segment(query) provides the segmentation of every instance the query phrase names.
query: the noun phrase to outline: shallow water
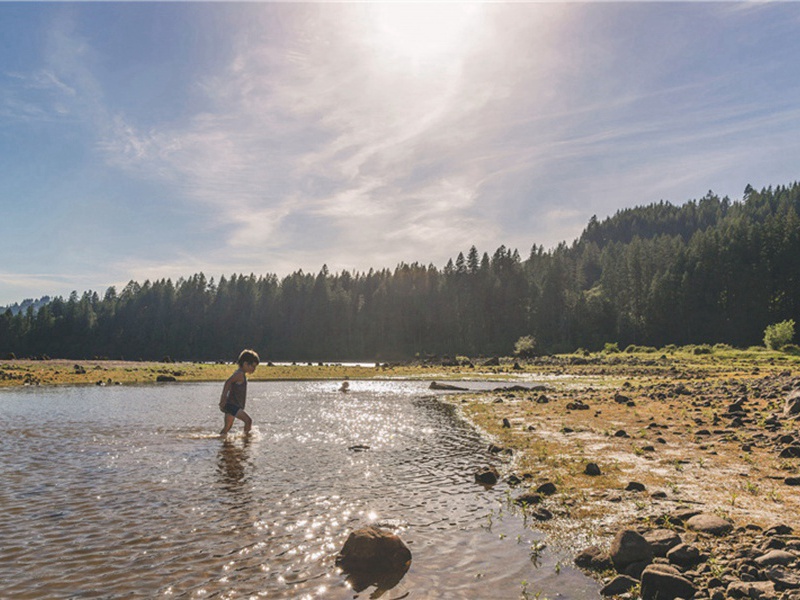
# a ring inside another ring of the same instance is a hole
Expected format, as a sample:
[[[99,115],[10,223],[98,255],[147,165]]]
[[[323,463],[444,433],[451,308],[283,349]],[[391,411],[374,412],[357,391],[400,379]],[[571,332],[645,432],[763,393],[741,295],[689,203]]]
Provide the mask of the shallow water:
[[[523,518],[508,506],[505,485],[489,490],[474,484],[473,469],[495,461],[476,432],[417,382],[353,381],[350,394],[338,393],[336,382],[250,382],[248,411],[256,422],[252,436],[243,438],[239,421],[225,443],[216,436],[223,419],[216,406],[222,384],[178,384],[155,386],[20,388],[0,391],[0,417],[5,431],[0,441],[0,598],[373,598],[506,598],[535,597],[583,599],[597,596],[598,585],[569,567],[569,558],[532,550],[542,537],[523,526]],[[398,585],[385,592],[352,589],[333,562],[350,530],[369,524],[380,524],[397,531],[413,552],[412,565]],[[355,445],[370,446],[366,451],[350,450]]]

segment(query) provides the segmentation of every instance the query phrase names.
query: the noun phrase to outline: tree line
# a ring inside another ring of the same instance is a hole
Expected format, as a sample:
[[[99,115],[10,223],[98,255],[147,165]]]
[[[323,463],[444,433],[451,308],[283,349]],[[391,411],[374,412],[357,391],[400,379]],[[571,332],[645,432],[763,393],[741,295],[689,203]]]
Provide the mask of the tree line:
[[[510,355],[518,338],[530,335],[540,353],[601,349],[606,342],[659,346],[670,344],[725,343],[738,347],[760,344],[766,325],[788,319],[800,320],[800,183],[757,191],[748,185],[740,202],[712,194],[677,206],[665,201],[620,211],[602,221],[593,217],[579,238],[549,250],[534,244],[527,256],[501,245],[491,256],[472,247],[442,266],[402,263],[393,269],[331,273],[324,265],[316,275],[299,271],[281,278],[275,275],[234,274],[215,281],[201,273],[176,280],[130,281],[121,291],[111,286],[102,296],[91,291],[53,299],[38,308],[0,314],[0,353],[33,356],[95,358],[217,360],[234,358],[243,347],[253,347],[272,360],[395,360],[427,355]]]

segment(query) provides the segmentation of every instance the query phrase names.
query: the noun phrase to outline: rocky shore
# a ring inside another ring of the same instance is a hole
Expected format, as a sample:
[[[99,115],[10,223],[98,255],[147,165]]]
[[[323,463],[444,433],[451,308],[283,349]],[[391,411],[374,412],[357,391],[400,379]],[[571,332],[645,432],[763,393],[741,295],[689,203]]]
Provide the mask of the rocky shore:
[[[504,458],[500,472],[487,468],[476,470],[476,480],[489,485],[493,477],[509,485],[511,501],[521,507],[532,526],[547,532],[549,541],[574,558],[577,565],[605,583],[602,595],[615,598],[723,600],[727,599],[800,600],[800,379],[790,370],[747,368],[713,377],[701,370],[623,373],[617,377],[541,389],[519,388],[450,397],[463,413],[491,437],[490,451]]]

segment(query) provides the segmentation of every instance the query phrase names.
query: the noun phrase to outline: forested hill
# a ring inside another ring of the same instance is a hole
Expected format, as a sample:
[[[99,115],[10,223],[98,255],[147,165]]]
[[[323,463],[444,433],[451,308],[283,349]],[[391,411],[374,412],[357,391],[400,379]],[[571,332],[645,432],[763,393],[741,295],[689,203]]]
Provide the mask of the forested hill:
[[[519,336],[532,335],[543,352],[601,348],[605,342],[661,346],[666,344],[727,343],[738,347],[760,344],[766,325],[789,319],[800,322],[800,183],[757,191],[748,186],[741,202],[709,195],[678,207],[664,202],[621,211],[601,222],[593,218],[577,241],[548,250],[534,244],[527,258],[501,245],[491,256],[473,247],[444,266],[401,264],[394,269],[331,273],[324,266],[317,275],[299,271],[281,279],[274,275],[235,275],[210,280],[202,273],[177,280],[131,282],[121,290],[110,288],[101,296],[94,292],[74,293],[67,299],[57,298],[37,310],[0,314],[0,354],[125,358],[232,359],[242,347],[254,347],[271,360],[328,360],[409,358],[417,354],[509,354]]]

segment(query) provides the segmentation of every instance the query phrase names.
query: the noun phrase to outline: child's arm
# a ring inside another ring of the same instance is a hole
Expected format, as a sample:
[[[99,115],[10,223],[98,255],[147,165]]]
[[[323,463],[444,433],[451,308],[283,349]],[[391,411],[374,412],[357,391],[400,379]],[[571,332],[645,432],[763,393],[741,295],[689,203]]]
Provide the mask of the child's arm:
[[[219,404],[220,408],[224,408],[225,405],[232,386],[235,383],[239,383],[243,381],[244,377],[244,373],[240,370],[236,370],[226,381],[223,387],[221,395]]]

